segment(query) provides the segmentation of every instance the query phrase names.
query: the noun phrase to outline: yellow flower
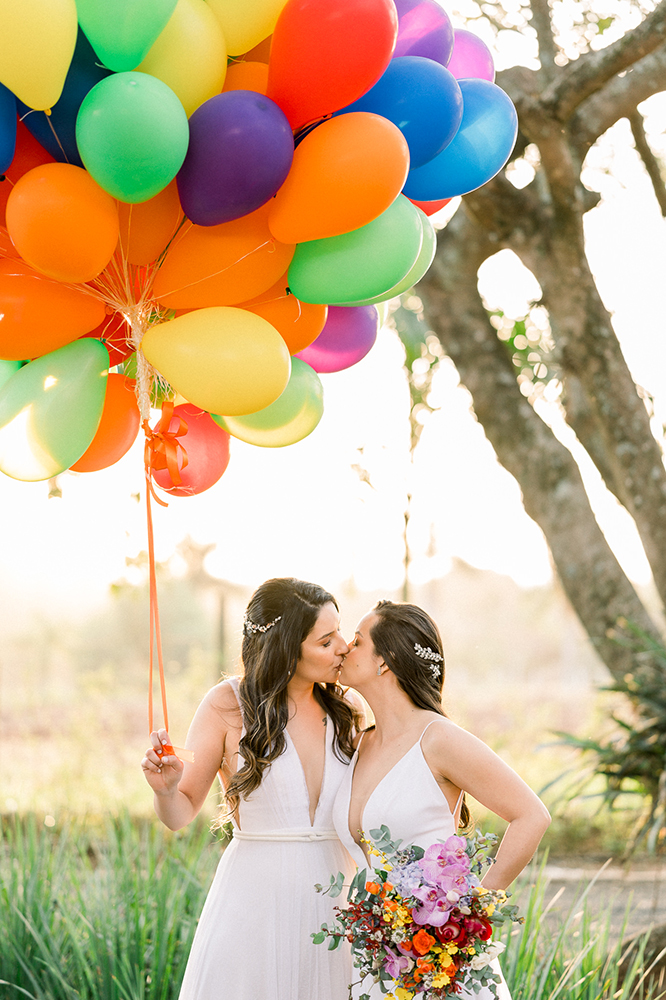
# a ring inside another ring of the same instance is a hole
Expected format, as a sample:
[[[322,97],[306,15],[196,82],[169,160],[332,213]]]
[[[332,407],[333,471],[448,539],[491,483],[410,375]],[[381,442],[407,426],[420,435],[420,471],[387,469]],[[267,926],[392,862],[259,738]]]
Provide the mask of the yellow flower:
[[[459,950],[458,946],[457,945],[453,943],[449,943],[447,946],[447,951],[449,955],[455,955]]]
[[[476,954],[476,950],[474,947],[470,947],[467,949],[467,953],[471,955],[475,955]]]
[[[496,908],[495,903],[491,903],[487,905],[486,910],[486,915],[491,916],[494,912]]]
[[[396,1000],[410,1000],[414,997],[413,993],[401,987],[398,987],[395,992]]]
[[[451,980],[449,976],[445,972],[441,972],[433,977],[432,984],[433,987],[437,988],[448,985]]]

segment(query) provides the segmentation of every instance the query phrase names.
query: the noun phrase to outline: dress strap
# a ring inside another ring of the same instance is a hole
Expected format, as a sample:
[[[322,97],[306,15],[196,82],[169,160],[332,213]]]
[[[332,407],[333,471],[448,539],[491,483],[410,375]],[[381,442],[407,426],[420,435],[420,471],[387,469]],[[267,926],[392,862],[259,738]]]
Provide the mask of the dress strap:
[[[427,724],[422,733],[418,742],[421,743],[425,734],[430,726],[435,722],[439,720],[433,719]]]

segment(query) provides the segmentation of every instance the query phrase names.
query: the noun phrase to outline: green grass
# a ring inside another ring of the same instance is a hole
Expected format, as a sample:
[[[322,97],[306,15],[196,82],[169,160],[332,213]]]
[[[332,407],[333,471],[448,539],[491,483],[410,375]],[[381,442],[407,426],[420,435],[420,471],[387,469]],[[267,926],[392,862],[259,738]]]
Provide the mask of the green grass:
[[[122,816],[104,823],[72,819],[50,829],[30,815],[0,821],[0,999],[48,1000],[176,1000],[196,924],[221,849],[204,822],[172,835],[156,822]],[[622,983],[617,970],[622,954],[621,940],[611,940],[608,913],[593,913],[584,890],[567,915],[561,916],[549,905],[543,872],[519,890],[525,923],[503,928],[507,950],[501,959],[514,1000],[655,1000],[658,994],[648,986],[640,947]]]
[[[38,1000],[171,1000],[177,996],[198,917],[220,850],[206,826],[199,823],[183,834],[171,834],[156,823],[133,823],[127,816],[109,821],[104,827],[90,828],[76,820],[55,830],[40,826],[32,815],[19,820],[3,821],[0,830],[0,997],[31,997]]]

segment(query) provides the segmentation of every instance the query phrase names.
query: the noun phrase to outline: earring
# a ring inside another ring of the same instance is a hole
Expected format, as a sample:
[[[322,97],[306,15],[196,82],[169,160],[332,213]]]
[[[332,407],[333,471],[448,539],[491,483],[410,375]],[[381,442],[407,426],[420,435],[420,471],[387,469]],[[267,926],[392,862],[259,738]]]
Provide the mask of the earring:
[[[377,670],[377,676],[381,676],[382,672],[382,670],[381,665],[380,665]]]

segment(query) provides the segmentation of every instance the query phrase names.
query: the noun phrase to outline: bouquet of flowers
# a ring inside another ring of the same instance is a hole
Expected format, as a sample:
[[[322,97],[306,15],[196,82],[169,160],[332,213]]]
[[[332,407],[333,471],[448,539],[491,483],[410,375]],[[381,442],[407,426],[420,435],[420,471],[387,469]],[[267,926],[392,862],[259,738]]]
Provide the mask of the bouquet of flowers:
[[[370,879],[365,868],[357,873],[349,887],[346,907],[336,907],[338,916],[333,928],[325,924],[312,937],[317,945],[329,939],[329,949],[335,949],[345,939],[350,942],[355,965],[360,971],[361,983],[370,976],[389,1000],[409,1000],[417,996],[423,1000],[437,1000],[458,994],[463,986],[475,993],[486,985],[496,997],[499,979],[489,964],[505,947],[491,940],[494,925],[510,920],[522,921],[515,906],[508,906],[506,892],[486,889],[480,884],[480,876],[492,861],[486,852],[496,844],[495,835],[452,836],[425,849],[415,845],[400,849],[401,841],[393,842],[386,825],[377,830],[370,831],[371,841],[364,839],[369,854],[377,858]],[[342,893],[344,877],[340,872],[325,889],[319,884],[315,889],[336,896]],[[360,1000],[370,1000],[369,994],[362,994]]]

